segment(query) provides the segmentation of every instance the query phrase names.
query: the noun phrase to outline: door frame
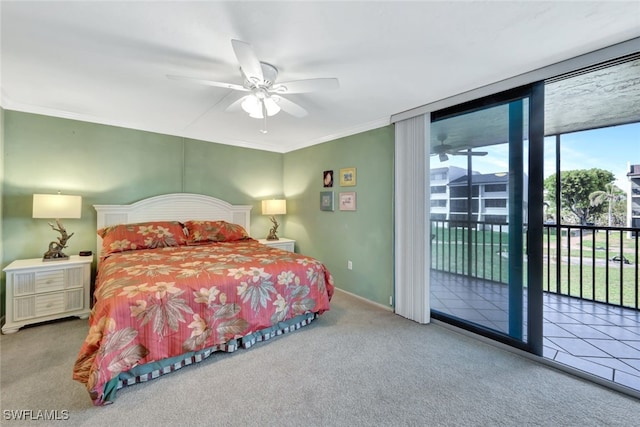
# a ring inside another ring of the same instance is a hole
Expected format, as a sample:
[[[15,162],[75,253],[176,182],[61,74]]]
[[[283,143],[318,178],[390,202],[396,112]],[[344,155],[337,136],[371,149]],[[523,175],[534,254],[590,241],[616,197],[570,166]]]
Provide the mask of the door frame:
[[[462,114],[481,110],[497,105],[505,104],[523,98],[529,98],[528,131],[528,210],[528,216],[525,245],[527,258],[527,338],[526,342],[514,338],[478,324],[469,323],[442,313],[432,311],[430,317],[537,355],[543,355],[543,300],[542,289],[543,279],[542,275],[543,257],[543,214],[544,124],[544,81],[538,81],[533,83],[439,110],[431,113],[431,123]]]

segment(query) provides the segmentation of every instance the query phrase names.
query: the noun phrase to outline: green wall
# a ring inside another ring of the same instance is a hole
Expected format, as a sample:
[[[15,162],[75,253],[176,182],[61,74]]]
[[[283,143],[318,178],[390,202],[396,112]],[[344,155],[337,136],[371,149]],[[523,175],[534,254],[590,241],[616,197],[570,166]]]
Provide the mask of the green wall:
[[[327,265],[333,276],[337,287],[380,304],[389,306],[389,297],[393,295],[393,196],[394,132],[392,125],[381,128],[284,154],[284,191],[287,201],[286,229],[281,235],[296,239],[297,251],[315,257]],[[340,211],[338,207],[338,194],[347,191],[356,191],[357,211]],[[339,168],[356,167],[356,186],[344,187],[339,186]],[[320,191],[334,190],[335,210],[330,212],[320,210]],[[334,188],[323,188],[322,176],[324,170],[334,170]],[[347,263],[352,260],[353,270],[348,270]]]
[[[12,111],[2,110],[2,136],[4,164],[1,211],[2,269],[15,259],[41,257],[50,242],[59,236],[44,220],[31,218],[33,193],[57,193],[83,196],[82,218],[62,220],[68,231],[74,233],[65,252],[72,254],[85,249],[96,250],[96,216],[93,204],[125,204],[162,193],[185,192],[211,195],[235,204],[252,204],[251,233],[256,238],[265,237],[271,225],[267,217],[261,215],[260,199],[287,196],[288,214],[282,217],[279,235],[297,239],[297,251],[316,257],[327,264],[340,288],[387,306],[392,290],[392,243],[393,133],[391,126],[284,154],[237,147],[148,132]],[[319,212],[319,194],[322,189],[322,171],[333,169],[336,175],[335,193],[342,191],[357,191],[357,212]],[[339,187],[337,174],[341,167],[357,167],[357,187]],[[0,312],[4,313],[5,274],[2,274]],[[346,270],[347,260],[353,261],[353,271]]]

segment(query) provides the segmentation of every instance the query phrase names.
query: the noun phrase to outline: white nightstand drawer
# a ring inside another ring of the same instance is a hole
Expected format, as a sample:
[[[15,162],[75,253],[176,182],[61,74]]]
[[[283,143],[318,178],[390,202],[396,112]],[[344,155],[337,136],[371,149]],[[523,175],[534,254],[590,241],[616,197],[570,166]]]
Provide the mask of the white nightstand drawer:
[[[37,317],[44,316],[61,313],[65,311],[65,296],[63,291],[59,293],[48,294],[40,295],[36,295],[35,300],[35,316]]]
[[[14,299],[13,321],[17,321],[56,314],[61,313],[65,311],[65,299],[64,293],[51,293],[53,294],[38,295],[27,297]]]
[[[36,293],[47,292],[55,291],[64,289],[65,270],[54,270],[52,271],[39,271],[35,273],[35,289]]]
[[[82,310],[84,306],[83,288],[79,288],[73,290],[32,296],[19,298],[14,299],[13,321],[17,321],[46,316],[65,313],[71,311]]]

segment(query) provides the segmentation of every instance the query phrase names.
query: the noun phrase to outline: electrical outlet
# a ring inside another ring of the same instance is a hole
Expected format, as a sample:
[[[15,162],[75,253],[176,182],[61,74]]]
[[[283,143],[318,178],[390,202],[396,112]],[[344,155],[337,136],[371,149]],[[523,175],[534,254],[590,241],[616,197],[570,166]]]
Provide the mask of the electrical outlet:
[[[353,268],[352,261],[350,260],[348,260],[347,265],[348,270],[352,270]]]

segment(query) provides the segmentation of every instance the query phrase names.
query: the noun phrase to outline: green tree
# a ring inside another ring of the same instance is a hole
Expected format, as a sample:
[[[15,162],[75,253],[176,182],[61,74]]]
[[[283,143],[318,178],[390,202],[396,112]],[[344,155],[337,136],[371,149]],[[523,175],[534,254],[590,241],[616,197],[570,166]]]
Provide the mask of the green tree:
[[[626,194],[623,200],[615,202],[613,205],[612,218],[612,225],[622,227],[628,226],[627,221],[627,211]]]
[[[613,207],[615,203],[624,199],[625,195],[624,191],[619,188],[612,183],[610,183],[605,185],[605,190],[599,190],[592,193],[589,196],[590,201],[592,206],[598,206],[607,203],[608,207],[608,226],[611,227],[612,225],[613,211]]]
[[[560,171],[560,183],[561,191],[560,193],[561,209],[556,208],[557,212],[567,209],[577,217],[580,224],[584,225],[591,216],[604,210],[602,205],[592,206],[589,196],[593,193],[602,189],[613,182],[615,177],[612,172],[596,168],[586,169]],[[547,192],[548,200],[552,201],[555,200],[556,190],[556,175],[554,174],[545,179],[544,183],[544,187]]]

